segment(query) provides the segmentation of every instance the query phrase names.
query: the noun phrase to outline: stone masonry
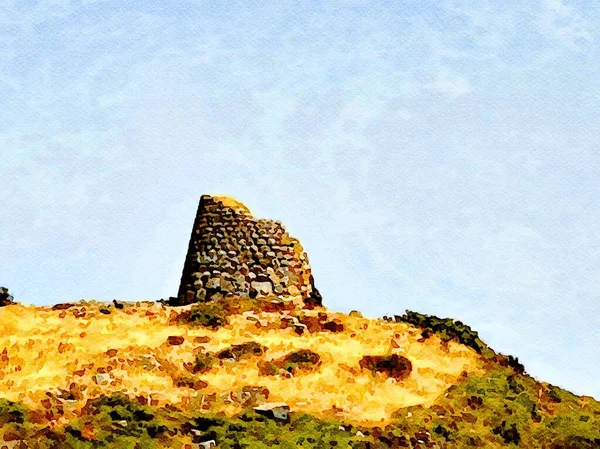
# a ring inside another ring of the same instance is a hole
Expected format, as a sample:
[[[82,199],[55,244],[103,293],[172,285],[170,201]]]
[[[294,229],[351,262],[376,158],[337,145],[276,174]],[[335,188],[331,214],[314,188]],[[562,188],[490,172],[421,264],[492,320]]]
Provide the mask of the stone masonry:
[[[321,305],[321,297],[315,286],[307,256],[298,240],[291,237],[280,222],[254,218],[245,206],[231,198],[202,195],[194,224],[177,297],[171,299],[171,305],[185,305],[197,302],[205,302],[229,297],[242,296],[254,298],[267,297],[298,300],[305,304]]]

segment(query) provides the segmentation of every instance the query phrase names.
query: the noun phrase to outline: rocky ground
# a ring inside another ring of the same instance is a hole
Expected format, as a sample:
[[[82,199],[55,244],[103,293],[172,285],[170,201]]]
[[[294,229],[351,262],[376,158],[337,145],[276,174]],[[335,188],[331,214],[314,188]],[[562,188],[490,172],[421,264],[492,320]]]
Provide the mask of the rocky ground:
[[[439,320],[416,314],[376,320],[363,318],[359,313],[341,314],[318,307],[309,310],[295,308],[279,300],[241,299],[173,308],[161,303],[83,302],[45,307],[11,305],[0,308],[0,441],[7,447],[170,447],[194,448],[209,447],[211,439],[220,447],[511,447],[592,448],[599,443],[600,406],[590,398],[580,398],[528,377],[517,360],[495,354],[468,327],[450,320]]]

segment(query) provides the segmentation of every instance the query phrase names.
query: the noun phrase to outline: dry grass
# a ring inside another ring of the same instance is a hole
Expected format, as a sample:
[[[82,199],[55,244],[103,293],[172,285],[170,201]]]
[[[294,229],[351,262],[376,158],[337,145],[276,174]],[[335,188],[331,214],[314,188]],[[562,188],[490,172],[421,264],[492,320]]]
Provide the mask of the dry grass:
[[[347,422],[369,425],[388,423],[396,409],[417,404],[430,404],[464,373],[482,370],[479,356],[471,349],[454,342],[445,345],[435,336],[419,342],[421,331],[409,325],[327,312],[330,319],[338,319],[344,326],[344,332],[319,332],[297,335],[292,328],[279,329],[282,313],[248,313],[231,316],[229,325],[215,330],[178,324],[171,318],[186,308],[172,309],[157,303],[128,304],[121,311],[112,307],[110,315],[99,312],[106,305],[82,302],[67,310],[54,310],[50,308],[16,305],[0,309],[0,396],[38,409],[47,392],[73,391],[73,386],[84,386],[84,391],[69,404],[73,409],[82,408],[88,398],[120,391],[132,396],[144,396],[154,404],[175,403],[232,414],[242,409],[234,394],[246,386],[267,387],[270,401],[285,401],[295,410],[323,417],[335,415]],[[276,359],[298,349],[309,349],[319,354],[321,363],[316,371],[290,376],[261,376],[257,366],[258,361]],[[263,355],[246,357],[236,361],[217,361],[213,368],[203,374],[194,374],[188,369],[199,352],[215,352],[252,340],[268,348]],[[403,382],[359,369],[359,360],[366,355],[384,355],[393,353],[403,355],[412,362],[413,371]],[[167,343],[168,336],[180,336],[185,339],[179,346]],[[190,379],[196,383],[195,389],[189,386],[177,386],[178,379]],[[96,384],[93,377],[104,370],[107,383]]]

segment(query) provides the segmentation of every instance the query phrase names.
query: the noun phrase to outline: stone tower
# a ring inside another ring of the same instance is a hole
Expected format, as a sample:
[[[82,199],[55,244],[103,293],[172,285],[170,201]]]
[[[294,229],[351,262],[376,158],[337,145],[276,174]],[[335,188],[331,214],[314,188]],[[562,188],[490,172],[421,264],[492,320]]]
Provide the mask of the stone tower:
[[[315,286],[307,256],[298,240],[291,237],[280,222],[255,218],[244,205],[230,198],[202,195],[200,201],[190,240],[177,297],[171,299],[171,305],[184,305],[230,297],[243,296],[254,298],[267,297],[293,300],[308,305],[321,305],[321,296]]]

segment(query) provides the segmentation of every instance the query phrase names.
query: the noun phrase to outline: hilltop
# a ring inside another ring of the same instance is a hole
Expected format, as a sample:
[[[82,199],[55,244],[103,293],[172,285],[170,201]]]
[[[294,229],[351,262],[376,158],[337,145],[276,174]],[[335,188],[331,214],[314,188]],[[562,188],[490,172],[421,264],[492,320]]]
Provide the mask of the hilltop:
[[[562,449],[600,447],[600,403],[531,378],[519,360],[493,352],[465,323],[413,313],[370,320],[358,313],[342,314],[327,310],[315,285],[308,258],[299,242],[289,235],[281,223],[255,218],[241,203],[228,198],[203,196],[200,202],[177,296],[159,302],[87,301],[44,307],[24,306],[7,299],[0,312],[0,446],[52,448],[175,448],[197,449],[214,445],[223,448],[299,447],[416,448],[518,447]]]

